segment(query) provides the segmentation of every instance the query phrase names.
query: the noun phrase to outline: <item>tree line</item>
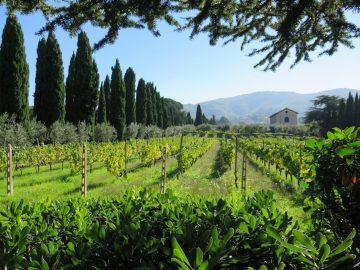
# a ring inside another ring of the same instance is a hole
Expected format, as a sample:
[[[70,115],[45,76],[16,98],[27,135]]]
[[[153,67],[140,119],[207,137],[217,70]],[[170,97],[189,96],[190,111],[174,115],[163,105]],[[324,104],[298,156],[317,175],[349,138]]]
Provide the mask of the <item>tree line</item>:
[[[35,81],[34,104],[33,111],[29,109],[28,101],[29,75],[29,67],[27,63],[22,29],[15,15],[9,14],[2,35],[2,42],[0,50],[0,114],[7,113],[15,116],[17,122],[22,123],[26,126],[30,118],[34,117],[48,128],[57,121],[75,124],[82,122],[92,125],[108,122],[115,127],[118,139],[122,139],[125,127],[133,123],[157,126],[164,129],[171,126],[189,124],[194,123],[190,115],[182,111],[182,104],[170,99],[161,96],[153,82],[146,82],[141,78],[136,85],[136,75],[132,67],[128,68],[123,76],[119,60],[117,58],[112,69],[111,76],[107,75],[104,81],[100,83],[97,65],[92,55],[92,50],[86,33],[82,31],[78,34],[77,49],[71,58],[66,79],[64,81],[64,72],[61,49],[53,31],[49,32],[47,39],[41,38],[38,43]]]
[[[350,91],[347,99],[341,98],[334,96],[323,95],[318,97],[313,101],[314,107],[307,112],[305,116],[305,123],[316,123],[319,128],[319,132],[321,136],[325,136],[328,131],[335,127],[338,127],[342,129],[352,126],[360,126],[360,98],[357,92],[354,97]]]

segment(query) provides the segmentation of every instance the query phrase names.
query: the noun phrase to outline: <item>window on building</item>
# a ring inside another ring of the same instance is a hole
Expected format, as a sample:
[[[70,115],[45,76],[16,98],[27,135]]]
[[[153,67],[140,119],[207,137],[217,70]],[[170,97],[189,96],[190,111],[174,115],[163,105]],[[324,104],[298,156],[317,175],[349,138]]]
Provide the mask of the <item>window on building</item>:
[[[287,114],[288,112],[286,109],[285,113]]]
[[[285,123],[289,123],[289,117],[285,117],[284,120]]]

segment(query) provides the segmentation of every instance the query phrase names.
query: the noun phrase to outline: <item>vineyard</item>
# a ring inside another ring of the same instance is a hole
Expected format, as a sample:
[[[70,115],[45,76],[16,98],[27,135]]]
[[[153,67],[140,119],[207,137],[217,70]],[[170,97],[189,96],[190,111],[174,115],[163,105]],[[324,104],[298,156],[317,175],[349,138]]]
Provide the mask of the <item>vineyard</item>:
[[[41,145],[25,148],[10,147],[0,150],[0,201],[3,209],[0,213],[0,267],[38,269],[87,269],[90,264],[96,269],[340,269],[352,269],[358,266],[360,239],[357,232],[360,226],[357,215],[360,154],[360,137],[355,127],[343,131],[338,129],[328,133],[327,139],[297,138],[280,134],[248,136],[235,134],[189,132],[177,137],[131,140],[113,143],[98,143],[59,145]],[[88,190],[86,199],[80,198],[85,178]],[[13,179],[13,191],[9,194],[9,174]]]

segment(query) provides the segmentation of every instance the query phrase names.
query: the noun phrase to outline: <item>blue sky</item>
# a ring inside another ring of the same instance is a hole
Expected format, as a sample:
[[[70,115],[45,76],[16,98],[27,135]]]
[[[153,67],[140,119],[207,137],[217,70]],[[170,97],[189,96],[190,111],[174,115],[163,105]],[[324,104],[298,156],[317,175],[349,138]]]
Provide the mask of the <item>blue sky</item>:
[[[312,63],[300,63],[294,68],[290,70],[291,58],[286,61],[275,73],[270,71],[266,72],[253,68],[260,57],[246,57],[252,47],[248,47],[246,51],[241,51],[239,42],[226,45],[210,46],[206,35],[197,36],[193,40],[189,40],[189,32],[177,33],[171,28],[164,24],[159,24],[161,37],[155,37],[146,30],[135,30],[131,29],[121,31],[118,39],[114,44],[106,46],[94,54],[99,69],[101,81],[111,72],[111,66],[115,64],[115,59],[119,58],[123,73],[129,66],[135,70],[138,79],[142,77],[147,81],[153,81],[162,95],[186,103],[196,103],[217,98],[228,97],[258,91],[276,90],[281,91],[293,91],[306,93],[342,87],[360,89],[360,39],[355,41],[355,49],[350,49],[343,47],[332,57],[324,56],[318,58],[315,54]],[[32,105],[35,80],[36,49],[39,38],[35,33],[45,23],[41,14],[18,16],[24,33],[27,58],[30,68],[30,91],[29,101]],[[68,34],[59,28],[56,32],[63,54],[64,70],[66,76],[71,55],[76,49],[77,37],[71,38]],[[87,33],[92,44],[99,40],[105,32],[101,29],[86,25],[84,29]],[[6,8],[0,7],[0,31],[2,32],[6,19]],[[351,16],[360,26],[360,14]]]

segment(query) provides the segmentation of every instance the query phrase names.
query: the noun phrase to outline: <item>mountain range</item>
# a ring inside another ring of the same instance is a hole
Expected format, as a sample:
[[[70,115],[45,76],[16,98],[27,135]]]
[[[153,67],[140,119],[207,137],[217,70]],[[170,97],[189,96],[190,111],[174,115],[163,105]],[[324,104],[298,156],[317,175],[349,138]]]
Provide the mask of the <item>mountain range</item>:
[[[199,103],[203,112],[208,118],[214,115],[218,119],[223,116],[229,119],[233,123],[243,123],[250,124],[254,123],[265,124],[269,123],[269,116],[286,107],[299,113],[298,117],[300,120],[304,115],[313,105],[312,100],[321,95],[329,95],[338,96],[346,99],[351,91],[354,96],[357,92],[360,96],[360,90],[344,88],[336,88],[336,89],[304,94],[295,92],[269,91],[262,91],[225,98],[217,99]],[[195,116],[197,104],[183,104],[185,111],[189,111],[194,118]]]

